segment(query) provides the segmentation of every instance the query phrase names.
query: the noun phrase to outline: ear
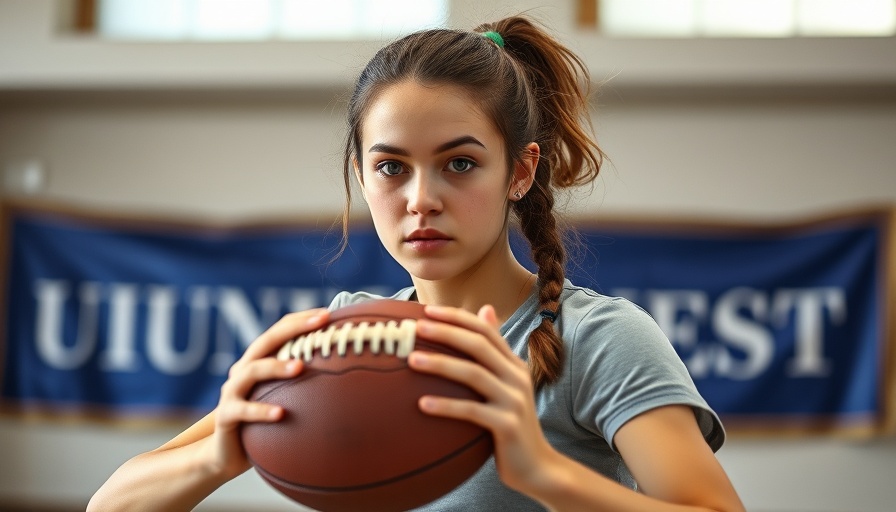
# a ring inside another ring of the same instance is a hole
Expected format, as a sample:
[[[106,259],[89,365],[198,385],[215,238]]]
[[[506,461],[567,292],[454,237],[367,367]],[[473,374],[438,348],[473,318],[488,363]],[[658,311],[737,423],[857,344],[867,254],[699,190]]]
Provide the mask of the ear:
[[[537,143],[531,142],[525,148],[521,156],[514,164],[514,168],[509,191],[508,192],[508,198],[512,201],[518,201],[528,192],[532,185],[540,156],[540,149]]]
[[[352,158],[352,164],[355,176],[359,184],[362,194],[366,201],[366,190],[364,184],[362,172],[359,163],[356,158]]]

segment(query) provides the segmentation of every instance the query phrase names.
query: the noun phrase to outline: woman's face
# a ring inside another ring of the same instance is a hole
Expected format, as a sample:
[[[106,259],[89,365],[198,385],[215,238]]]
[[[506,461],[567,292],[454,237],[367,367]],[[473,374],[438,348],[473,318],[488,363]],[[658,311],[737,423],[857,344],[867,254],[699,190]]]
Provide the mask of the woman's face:
[[[361,168],[362,188],[380,239],[392,256],[416,278],[433,281],[473,275],[485,259],[507,255],[506,221],[507,203],[510,196],[510,178],[503,138],[470,95],[461,87],[442,85],[422,85],[414,81],[406,81],[388,87],[375,98],[361,127]]]

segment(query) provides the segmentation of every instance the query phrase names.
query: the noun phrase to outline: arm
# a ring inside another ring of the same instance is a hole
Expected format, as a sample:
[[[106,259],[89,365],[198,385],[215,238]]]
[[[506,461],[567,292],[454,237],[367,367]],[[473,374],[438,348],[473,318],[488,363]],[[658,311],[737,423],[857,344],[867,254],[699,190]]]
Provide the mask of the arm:
[[[692,410],[687,406],[666,406],[643,413],[625,424],[616,435],[616,445],[644,494],[636,493],[607,479],[588,468],[560,454],[554,454],[529,488],[530,495],[555,511],[599,509],[604,510],[692,511],[741,512],[745,510],[728,478],[701,434]]]
[[[236,475],[229,476],[215,468],[208,454],[214,430],[215,410],[160,448],[136,456],[121,465],[91,499],[87,511],[112,510],[191,510],[203,499],[221,485]]]
[[[616,446],[644,493],[634,492],[555,450],[543,435],[535,408],[531,379],[526,364],[511,352],[506,342],[497,331],[497,322],[490,307],[483,308],[478,316],[456,309],[427,307],[427,315],[438,322],[422,320],[418,322],[418,332],[427,338],[444,343],[473,357],[476,363],[443,355],[412,352],[410,362],[415,369],[465,383],[485,398],[485,403],[434,397],[422,397],[420,407],[426,413],[469,421],[491,430],[495,444],[495,458],[500,477],[506,485],[537,500],[550,510],[561,511],[601,510],[614,511],[743,511],[743,506],[703,437],[689,406],[671,406],[654,409],[635,417],[620,428],[615,437]]]
[[[276,406],[245,400],[256,382],[278,378],[292,378],[302,371],[301,361],[280,361],[268,356],[285,342],[305,332],[319,328],[326,323],[327,316],[324,310],[312,310],[286,316],[255,340],[231,369],[227,380],[222,387],[219,404],[213,411],[161,447],[136,456],[119,467],[90,500],[87,510],[166,511],[191,510],[218,487],[247,470],[251,466],[239,440],[239,427],[242,422],[277,421],[282,417],[283,410]]]

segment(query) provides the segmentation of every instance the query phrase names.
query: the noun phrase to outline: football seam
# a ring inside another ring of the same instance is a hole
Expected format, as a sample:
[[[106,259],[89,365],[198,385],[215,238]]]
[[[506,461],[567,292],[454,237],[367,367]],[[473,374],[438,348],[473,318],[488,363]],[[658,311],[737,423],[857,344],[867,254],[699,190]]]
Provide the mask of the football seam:
[[[486,431],[457,449],[434,461],[410,471],[387,479],[369,483],[349,486],[318,486],[289,482],[255,465],[251,458],[249,458],[258,473],[267,479],[279,485],[295,491],[337,492],[353,492],[371,489],[397,482],[428,471],[458,456],[477,445],[485,438],[490,436],[490,432]]]
[[[253,398],[253,400],[261,400],[282,387],[289,384],[297,379],[305,380],[309,380],[321,375],[331,376],[335,375],[337,376],[356,371],[366,371],[376,373],[392,373],[408,369],[407,365],[398,366],[389,368],[382,368],[360,365],[338,370],[328,370],[317,368],[309,369],[305,370],[302,374],[292,379],[286,379],[269,389],[263,394]],[[273,381],[263,381],[267,383]]]

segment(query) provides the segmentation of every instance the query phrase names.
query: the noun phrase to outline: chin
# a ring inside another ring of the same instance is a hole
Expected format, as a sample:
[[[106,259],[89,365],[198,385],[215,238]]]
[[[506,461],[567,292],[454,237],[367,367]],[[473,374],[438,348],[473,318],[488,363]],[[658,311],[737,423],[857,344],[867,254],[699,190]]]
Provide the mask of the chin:
[[[428,261],[422,262],[418,260],[417,261],[401,262],[403,266],[413,278],[428,281],[438,281],[452,278],[459,273],[454,267],[444,260],[440,261]]]

